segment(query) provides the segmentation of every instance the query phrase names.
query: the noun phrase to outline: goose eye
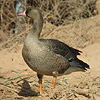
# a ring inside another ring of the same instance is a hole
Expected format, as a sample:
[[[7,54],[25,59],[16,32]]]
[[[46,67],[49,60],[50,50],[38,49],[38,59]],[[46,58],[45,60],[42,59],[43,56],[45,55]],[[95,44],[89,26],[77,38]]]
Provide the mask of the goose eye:
[[[26,11],[26,15],[28,15],[28,11]]]

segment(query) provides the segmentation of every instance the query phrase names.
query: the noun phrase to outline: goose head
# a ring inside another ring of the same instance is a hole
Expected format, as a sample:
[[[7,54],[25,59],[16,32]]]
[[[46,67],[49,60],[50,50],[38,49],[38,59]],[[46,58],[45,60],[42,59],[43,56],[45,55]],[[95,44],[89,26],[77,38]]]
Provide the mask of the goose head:
[[[32,9],[27,9],[27,10],[19,14],[18,15],[18,16],[22,16],[27,17],[34,21],[34,22],[41,23],[42,22],[43,24],[43,19],[42,14],[41,14],[39,9],[34,7],[30,8]]]
[[[31,22],[32,26],[33,24],[32,33],[37,34],[38,38],[39,37],[43,26],[43,18],[41,13],[39,9],[34,7],[33,7],[31,8],[30,8],[23,12],[19,14],[18,15],[18,16],[22,16],[30,18]]]

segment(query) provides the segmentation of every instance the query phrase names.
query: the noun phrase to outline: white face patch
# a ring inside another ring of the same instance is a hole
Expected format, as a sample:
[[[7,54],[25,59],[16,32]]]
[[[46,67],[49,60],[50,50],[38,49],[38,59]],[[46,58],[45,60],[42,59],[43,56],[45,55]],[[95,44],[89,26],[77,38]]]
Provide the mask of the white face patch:
[[[26,14],[26,11],[24,11],[23,14]]]

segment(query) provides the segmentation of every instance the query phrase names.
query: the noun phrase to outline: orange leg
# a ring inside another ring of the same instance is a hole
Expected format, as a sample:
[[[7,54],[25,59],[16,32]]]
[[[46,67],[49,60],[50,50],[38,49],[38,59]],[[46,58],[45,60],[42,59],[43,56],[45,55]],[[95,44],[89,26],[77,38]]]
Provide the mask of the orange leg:
[[[56,84],[57,77],[56,79],[54,76],[53,81],[53,90],[55,88]]]
[[[42,94],[42,79],[43,75],[37,73],[37,74],[39,81],[40,90],[40,94]]]
[[[42,79],[39,79],[39,83],[40,89],[40,94],[42,94]]]

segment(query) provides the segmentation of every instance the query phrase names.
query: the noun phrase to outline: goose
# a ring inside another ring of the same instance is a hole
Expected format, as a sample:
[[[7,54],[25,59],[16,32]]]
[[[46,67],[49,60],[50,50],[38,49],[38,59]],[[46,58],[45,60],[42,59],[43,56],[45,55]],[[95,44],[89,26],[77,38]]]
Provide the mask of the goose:
[[[53,89],[54,89],[56,85],[56,81],[58,76],[65,75],[69,74],[73,72],[81,71],[85,72],[86,70],[90,68],[90,66],[88,64],[77,58],[78,57],[76,56],[81,54],[81,51],[78,50],[69,46],[66,44],[58,40],[54,39],[41,39],[40,36],[43,26],[43,18],[41,13],[39,9],[34,7],[31,7],[31,8],[19,14],[18,15],[18,16],[22,16],[30,18],[30,19],[32,23],[32,27],[29,32],[25,39],[24,44],[22,51],[22,55],[26,63],[33,71],[37,72],[37,76],[39,80],[40,94],[42,94],[42,83],[43,75],[46,75],[53,76]]]

